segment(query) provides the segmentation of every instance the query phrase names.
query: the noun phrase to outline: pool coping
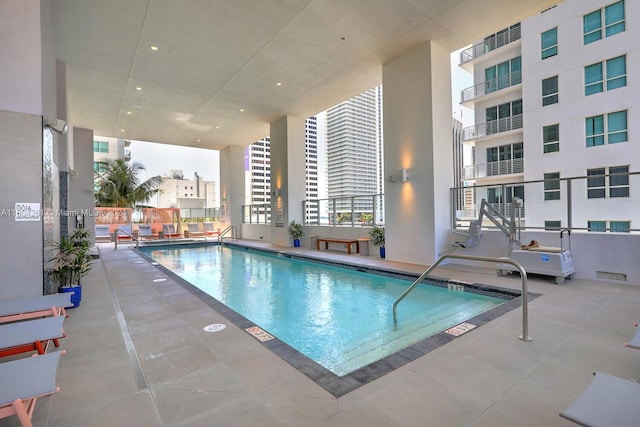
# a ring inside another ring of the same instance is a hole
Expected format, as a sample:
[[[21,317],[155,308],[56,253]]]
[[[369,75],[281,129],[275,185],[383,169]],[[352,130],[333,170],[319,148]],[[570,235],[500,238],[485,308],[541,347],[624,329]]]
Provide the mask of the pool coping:
[[[265,341],[256,338],[256,342],[264,346],[312,380],[336,398],[340,397],[397,369],[462,336],[464,333],[456,336],[442,331],[343,376],[339,376],[306,356],[276,337]],[[521,306],[522,304],[521,292],[489,285],[452,280],[429,275],[429,279],[440,283],[435,285],[446,287],[450,284],[458,284],[486,291],[490,294],[499,293],[512,297],[501,304],[462,322],[470,323],[477,328]],[[233,324],[246,331],[259,326],[190,283],[156,261],[140,250],[133,250],[138,254],[183,287]],[[393,269],[358,265],[317,258],[275,250],[251,247],[235,243],[232,246],[251,251],[275,253],[290,258],[295,258],[377,274],[389,275],[395,277],[418,279],[420,275]],[[526,292],[530,302],[543,294]],[[205,246],[204,242],[193,246]]]

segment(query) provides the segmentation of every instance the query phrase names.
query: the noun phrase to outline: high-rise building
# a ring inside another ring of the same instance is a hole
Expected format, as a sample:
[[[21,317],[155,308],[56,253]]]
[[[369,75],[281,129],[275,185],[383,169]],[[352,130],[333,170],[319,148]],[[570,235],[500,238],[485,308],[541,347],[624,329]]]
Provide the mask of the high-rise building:
[[[336,207],[337,216],[350,213],[352,208],[350,197],[355,196],[381,194],[384,190],[382,126],[382,87],[378,86],[343,102],[327,110],[327,166],[328,198],[337,198]],[[353,210],[356,217],[361,213],[374,212],[372,199],[358,198],[354,200]]]
[[[265,220],[269,220],[269,214],[262,214],[271,202],[270,157],[270,137],[266,137],[245,148],[245,204],[253,206],[252,216],[264,215]],[[318,141],[317,118],[313,116],[305,120],[305,159],[306,199],[317,199],[319,194],[318,184],[319,176]],[[317,206],[309,206],[306,211],[307,221],[316,221],[318,216]]]
[[[640,62],[640,40],[630,24],[640,17],[640,3],[628,0],[566,0],[556,6],[486,37],[461,53],[461,66],[473,73],[475,85],[462,91],[462,104],[475,109],[475,125],[464,129],[462,141],[475,146],[475,163],[465,169],[465,179],[478,187],[475,204],[483,198],[508,214],[515,196],[525,201],[521,215],[528,227],[552,230],[569,226],[590,231],[628,231],[639,228],[640,213],[633,207],[635,175],[628,174],[637,170],[640,163],[640,149],[633,139],[640,135],[640,122],[632,118],[640,109],[640,85],[633,77],[635,68]],[[569,204],[572,215],[567,214]]]

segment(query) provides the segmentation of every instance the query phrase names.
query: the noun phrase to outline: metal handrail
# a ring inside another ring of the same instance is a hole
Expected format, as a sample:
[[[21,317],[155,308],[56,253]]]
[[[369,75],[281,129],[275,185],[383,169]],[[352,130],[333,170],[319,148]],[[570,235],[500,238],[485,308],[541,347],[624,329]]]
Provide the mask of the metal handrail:
[[[119,233],[121,233],[128,236],[134,241],[135,241],[135,245],[136,249],[139,249],[139,239],[134,236],[135,235],[130,234],[125,231],[120,229],[116,229],[114,238],[115,250],[117,250],[118,246],[118,241]]]
[[[230,225],[221,232],[218,236],[218,243],[221,244],[224,236],[226,234],[230,231],[232,232],[231,238],[235,241],[237,240],[237,226],[231,225]]]
[[[434,264],[429,267],[417,280],[413,282],[393,304],[393,310],[394,322],[396,319],[397,306],[402,299],[427,277],[429,273],[433,271],[444,259],[451,258],[466,260],[490,262],[495,263],[506,263],[514,266],[520,271],[522,282],[522,334],[519,338],[524,341],[530,341],[533,339],[528,336],[528,313],[527,278],[527,274],[521,264],[509,258],[502,257],[498,258],[490,257],[476,256],[453,254],[444,254],[437,259]]]

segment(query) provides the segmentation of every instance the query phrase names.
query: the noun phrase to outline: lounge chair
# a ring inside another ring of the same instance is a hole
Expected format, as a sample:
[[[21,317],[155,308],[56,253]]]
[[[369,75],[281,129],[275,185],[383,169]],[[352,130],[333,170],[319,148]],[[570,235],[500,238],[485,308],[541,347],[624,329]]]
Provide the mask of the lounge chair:
[[[186,233],[185,231],[185,236],[188,237],[195,237],[204,236],[208,235],[203,231],[200,231],[200,229],[198,223],[188,223],[188,229]]]
[[[207,236],[213,236],[220,235],[220,230],[216,231],[214,228],[214,224],[211,222],[203,222],[203,229]]]
[[[118,240],[132,240],[132,229],[131,225],[118,225],[118,226],[116,231]]]
[[[40,354],[46,353],[49,343],[53,342],[56,348],[59,346],[59,339],[63,339],[65,335],[62,326],[65,316],[50,317],[9,323],[0,325],[0,357],[13,356],[22,353],[36,351]]]
[[[594,377],[590,384],[571,406],[560,413],[560,416],[582,426],[603,427],[636,427],[640,425],[640,384],[602,373],[596,372]]]
[[[5,300],[0,300],[0,323],[3,323],[48,316],[67,316],[65,308],[73,306],[71,299],[72,293],[63,293]]]
[[[56,386],[56,376],[61,352],[54,352],[34,357],[29,357],[18,359],[0,364],[0,404],[0,418],[5,418],[15,414],[23,427],[32,427],[31,419],[37,398],[53,394],[60,389]]]
[[[164,238],[178,238],[182,237],[181,233],[177,233],[175,230],[175,226],[172,224],[163,224],[163,232]]]
[[[640,350],[640,328],[639,328],[637,323],[635,324],[636,330],[635,336],[632,339],[632,340],[627,343],[626,342],[624,346]]]
[[[139,227],[138,235],[140,239],[151,239],[159,237],[157,236],[159,235],[153,233],[152,230],[151,225],[147,225],[141,224]]]
[[[109,225],[95,225],[95,238],[96,242],[100,241],[102,242],[107,241],[105,242],[109,242],[111,241],[111,237]]]

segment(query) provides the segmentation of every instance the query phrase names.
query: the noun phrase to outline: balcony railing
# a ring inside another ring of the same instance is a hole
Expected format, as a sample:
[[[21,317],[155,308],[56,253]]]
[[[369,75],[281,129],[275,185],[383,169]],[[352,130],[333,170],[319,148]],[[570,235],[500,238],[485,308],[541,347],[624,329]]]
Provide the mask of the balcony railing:
[[[491,93],[513,86],[517,85],[522,83],[522,74],[520,70],[512,73],[500,76],[494,79],[484,81],[473,86],[463,90],[461,94],[461,102],[465,102],[473,100],[485,95]]]
[[[521,38],[521,31],[520,26],[515,26],[511,28],[487,38],[483,41],[474,45],[460,53],[460,65],[473,60],[481,56],[498,48],[518,40]]]
[[[523,126],[523,116],[521,115],[516,115],[467,127],[463,129],[462,141],[475,140],[490,135],[522,128]]]
[[[464,180],[470,180],[494,176],[524,173],[524,158],[513,159],[492,162],[481,164],[469,165],[464,168]]]

